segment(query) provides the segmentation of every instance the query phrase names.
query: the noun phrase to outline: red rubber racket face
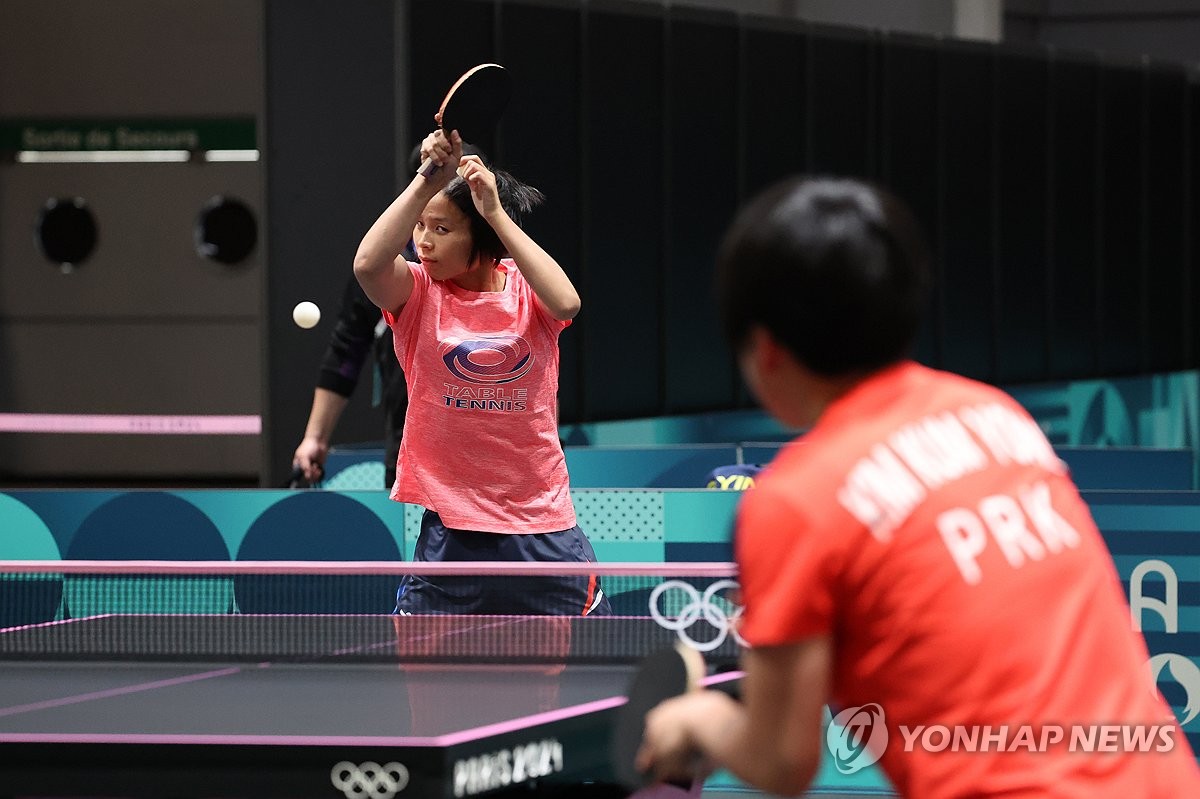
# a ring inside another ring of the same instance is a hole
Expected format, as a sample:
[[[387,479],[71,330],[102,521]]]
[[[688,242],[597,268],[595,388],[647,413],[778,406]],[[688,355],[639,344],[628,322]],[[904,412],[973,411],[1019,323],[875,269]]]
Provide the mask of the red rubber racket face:
[[[663,701],[680,695],[699,686],[704,672],[704,663],[699,651],[682,646],[661,650],[645,658],[640,664],[629,685],[626,704],[618,707],[610,746],[611,764],[618,781],[623,788],[633,791],[651,784],[653,780],[638,770],[635,764],[636,756],[641,744],[647,714]]]
[[[497,64],[480,64],[462,75],[451,88],[444,99],[437,116],[440,126],[448,133],[456,129],[464,141],[472,143],[486,139],[498,123],[508,103],[511,93],[510,73],[503,67]]]

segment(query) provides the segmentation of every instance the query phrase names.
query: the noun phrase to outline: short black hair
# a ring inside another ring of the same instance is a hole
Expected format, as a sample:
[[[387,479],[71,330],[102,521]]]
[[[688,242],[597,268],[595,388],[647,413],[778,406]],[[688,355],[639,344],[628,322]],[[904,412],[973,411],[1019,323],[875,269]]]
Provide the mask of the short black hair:
[[[472,238],[471,264],[479,255],[495,263],[509,254],[495,231],[479,213],[472,198],[469,184],[461,177],[456,177],[442,190],[468,219]],[[496,178],[497,192],[501,205],[509,217],[519,225],[523,222],[524,215],[543,202],[544,196],[538,189],[523,183],[502,170],[492,170]]]
[[[901,201],[885,189],[860,180],[824,177],[797,177],[774,185],[752,199],[738,214],[726,234],[718,253],[716,275],[718,299],[725,335],[732,348],[740,351],[754,325],[764,327],[807,368],[827,377],[877,369],[909,356],[923,316],[930,279],[927,251],[913,215]]]

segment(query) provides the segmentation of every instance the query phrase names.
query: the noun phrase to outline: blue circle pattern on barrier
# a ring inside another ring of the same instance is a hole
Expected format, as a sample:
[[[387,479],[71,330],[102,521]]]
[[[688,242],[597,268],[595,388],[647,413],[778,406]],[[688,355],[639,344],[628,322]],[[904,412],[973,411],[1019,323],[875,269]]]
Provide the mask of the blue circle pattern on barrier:
[[[322,492],[298,492],[270,506],[251,525],[237,553],[237,560],[402,561],[400,550],[386,525],[369,509],[348,497]],[[296,575],[240,575],[234,581],[238,610],[243,613],[390,613],[394,608],[396,578],[388,576],[362,577]]]
[[[63,590],[62,577],[57,575],[11,575],[0,579],[0,628],[51,621],[58,617]],[[0,531],[22,530],[20,535],[0,534],[0,559],[27,560],[55,560],[60,557],[59,548],[50,529],[32,509],[15,499],[0,494]]]
[[[162,492],[130,492],[117,495],[94,510],[81,524],[65,553],[67,559],[94,560],[229,560],[229,551],[217,526],[195,506],[171,494]]]
[[[216,525],[194,505],[169,493],[140,491],[121,494],[97,507],[83,520],[67,548],[66,558],[74,560],[229,560],[228,549]],[[219,577],[173,577],[68,575],[65,582],[65,614],[75,618],[108,613],[228,613],[232,605],[232,580]]]
[[[403,560],[397,534],[392,533],[379,508],[332,492],[253,492],[246,503],[239,492],[82,491],[0,493],[0,532],[0,560],[229,560],[235,547],[240,560]],[[286,581],[205,576],[110,576],[12,575],[0,580],[0,627],[111,613],[227,613],[237,608],[249,612],[322,612],[389,613],[394,609],[395,577],[360,578],[351,592],[348,578],[301,578],[303,585],[287,586]]]

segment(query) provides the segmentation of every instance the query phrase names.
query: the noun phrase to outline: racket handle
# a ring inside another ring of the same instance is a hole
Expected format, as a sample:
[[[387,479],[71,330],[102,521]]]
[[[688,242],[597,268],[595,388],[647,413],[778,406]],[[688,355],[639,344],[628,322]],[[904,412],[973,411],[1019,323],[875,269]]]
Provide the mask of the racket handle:
[[[294,489],[307,487],[311,488],[316,486],[324,477],[324,468],[318,465],[318,477],[316,481],[312,482],[308,481],[305,477],[304,469],[298,465],[294,465],[283,488]]]
[[[292,469],[284,485],[285,488],[294,489],[300,487],[303,480],[304,474],[303,468],[298,465],[293,465]]]
[[[416,173],[427,179],[433,176],[440,168],[440,166],[433,162],[432,159],[426,159],[421,165]]]

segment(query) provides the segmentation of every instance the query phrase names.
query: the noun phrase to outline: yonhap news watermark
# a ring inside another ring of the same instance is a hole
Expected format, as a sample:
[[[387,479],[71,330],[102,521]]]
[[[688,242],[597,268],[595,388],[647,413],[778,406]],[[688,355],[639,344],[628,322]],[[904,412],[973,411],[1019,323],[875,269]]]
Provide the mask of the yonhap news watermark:
[[[904,752],[965,752],[970,753],[1057,752],[1088,753],[1168,752],[1174,749],[1181,731],[1177,722],[1150,724],[1129,724],[1123,723],[959,725],[934,724],[910,726],[898,724],[890,741],[883,707],[875,703],[846,708],[834,716],[826,731],[826,743],[838,772],[852,774],[878,761],[889,744],[901,747]]]
[[[1178,724],[1145,724],[1003,725],[921,725],[911,728],[899,724],[904,751],[918,750],[932,752],[948,751],[977,752],[1047,752],[1060,748],[1066,751],[1110,753],[1127,752],[1169,752],[1175,748]]]

